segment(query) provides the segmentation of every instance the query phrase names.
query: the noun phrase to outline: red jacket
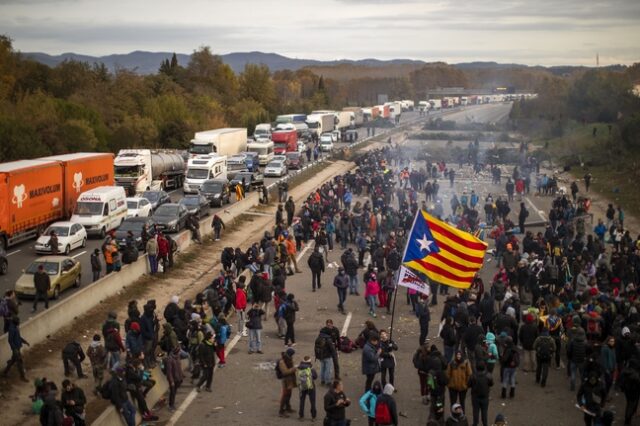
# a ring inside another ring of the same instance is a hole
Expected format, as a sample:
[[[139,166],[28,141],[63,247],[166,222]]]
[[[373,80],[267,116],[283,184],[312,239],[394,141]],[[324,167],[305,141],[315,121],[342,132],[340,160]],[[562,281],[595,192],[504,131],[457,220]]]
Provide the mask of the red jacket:
[[[159,238],[157,239],[158,245],[158,252],[160,257],[163,257],[169,254],[169,246],[168,241],[164,238]]]
[[[244,310],[247,306],[247,295],[244,289],[236,289],[235,305],[235,309],[242,310]]]

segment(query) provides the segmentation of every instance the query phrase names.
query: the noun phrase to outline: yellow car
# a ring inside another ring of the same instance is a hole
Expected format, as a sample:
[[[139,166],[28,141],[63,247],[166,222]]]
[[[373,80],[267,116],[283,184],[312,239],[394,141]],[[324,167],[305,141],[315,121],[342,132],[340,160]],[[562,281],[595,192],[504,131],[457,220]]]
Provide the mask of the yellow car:
[[[71,257],[63,256],[46,256],[39,258],[32,262],[19,278],[16,283],[15,287],[15,291],[18,297],[35,297],[34,275],[40,265],[44,265],[44,270],[48,273],[51,283],[51,288],[49,291],[49,298],[58,299],[60,292],[70,287],[79,287],[81,284],[81,263]]]

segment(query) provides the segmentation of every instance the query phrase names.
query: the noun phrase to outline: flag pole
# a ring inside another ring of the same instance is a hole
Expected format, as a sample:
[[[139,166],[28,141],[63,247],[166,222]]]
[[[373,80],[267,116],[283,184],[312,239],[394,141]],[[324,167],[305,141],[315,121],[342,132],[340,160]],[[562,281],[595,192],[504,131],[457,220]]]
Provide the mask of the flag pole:
[[[389,333],[389,339],[392,339],[393,332],[393,328],[395,313],[396,302],[399,284],[399,278],[400,274],[398,269],[395,279],[396,280],[394,293],[393,298],[393,303]],[[423,211],[419,207],[416,213],[406,241],[401,260],[401,267],[403,266],[403,262],[410,242],[408,237],[411,235],[416,223],[418,215]]]

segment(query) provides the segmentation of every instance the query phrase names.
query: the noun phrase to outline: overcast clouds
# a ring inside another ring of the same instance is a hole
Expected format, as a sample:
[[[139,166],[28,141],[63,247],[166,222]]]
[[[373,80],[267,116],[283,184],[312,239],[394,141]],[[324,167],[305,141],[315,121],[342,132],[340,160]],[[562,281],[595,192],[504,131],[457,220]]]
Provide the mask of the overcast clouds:
[[[596,52],[600,54],[601,64],[640,62],[640,0],[438,0],[434,1],[408,0],[184,0],[180,2],[163,0],[0,0],[0,33],[9,34],[18,50],[56,54],[67,52],[94,55],[129,52],[135,50],[189,52],[206,44],[216,53],[258,50],[294,57],[315,59],[408,58],[434,61],[461,62],[479,60],[549,65],[566,64],[594,65]]]

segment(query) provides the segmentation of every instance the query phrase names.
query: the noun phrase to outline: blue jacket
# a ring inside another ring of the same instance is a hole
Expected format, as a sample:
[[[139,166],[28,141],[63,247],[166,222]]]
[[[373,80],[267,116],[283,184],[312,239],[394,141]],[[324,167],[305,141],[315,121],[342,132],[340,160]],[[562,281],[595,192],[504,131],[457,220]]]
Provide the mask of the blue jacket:
[[[154,314],[148,315],[145,312],[140,318],[141,334],[144,341],[149,341],[154,340],[155,336],[155,325],[153,315]]]
[[[21,349],[23,343],[27,343],[21,336],[18,325],[17,327],[12,321],[9,325],[8,334],[8,340],[10,347],[13,351]]]
[[[133,354],[138,354],[144,352],[144,344],[143,339],[141,333],[137,333],[130,329],[126,336],[125,344],[127,351]]]
[[[346,191],[344,195],[343,196],[343,201],[346,203],[351,203],[352,201],[352,194],[350,191]]]
[[[380,366],[378,357],[377,348],[373,346],[370,342],[367,342],[363,348],[362,359],[362,374],[366,375],[371,374],[375,374],[380,372]]]
[[[359,405],[362,411],[370,418],[375,418],[375,411],[377,396],[372,390],[368,390],[359,400]]]

